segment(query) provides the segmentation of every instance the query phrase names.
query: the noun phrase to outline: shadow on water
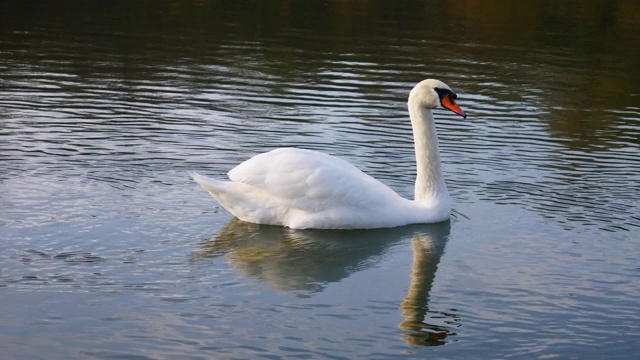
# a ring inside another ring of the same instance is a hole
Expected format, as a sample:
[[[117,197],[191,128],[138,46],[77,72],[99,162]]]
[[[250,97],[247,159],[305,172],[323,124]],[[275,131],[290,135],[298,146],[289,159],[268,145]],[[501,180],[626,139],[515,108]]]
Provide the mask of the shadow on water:
[[[303,290],[312,293],[321,291],[330,283],[339,281],[358,271],[377,265],[393,247],[411,244],[413,255],[408,293],[401,302],[400,309],[403,319],[397,327],[405,331],[403,337],[410,345],[443,345],[446,337],[453,334],[448,326],[458,321],[456,314],[429,312],[429,296],[438,266],[450,233],[450,222],[421,225],[413,225],[388,229],[364,230],[296,230],[275,226],[251,224],[234,219],[210,239],[203,242],[199,250],[193,254],[194,261],[223,256],[242,276],[259,279],[280,290]]]

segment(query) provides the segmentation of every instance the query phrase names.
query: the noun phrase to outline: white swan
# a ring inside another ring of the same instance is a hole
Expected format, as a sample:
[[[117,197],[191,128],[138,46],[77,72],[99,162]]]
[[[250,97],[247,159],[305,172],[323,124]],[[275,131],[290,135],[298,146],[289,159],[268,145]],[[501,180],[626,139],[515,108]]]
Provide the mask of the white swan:
[[[415,186],[415,200],[404,199],[388,187],[344,160],[316,151],[292,148],[282,148],[257,155],[240,164],[228,173],[230,181],[215,180],[195,173],[191,176],[226,209],[241,220],[253,223],[279,225],[297,229],[361,229],[393,227],[417,223],[431,223],[449,220],[451,203],[442,172],[437,137],[432,110],[440,105],[466,118],[466,114],[455,102],[456,94],[443,82],[431,78],[419,83],[411,90],[408,101],[408,108],[413,129],[417,166],[417,176]]]

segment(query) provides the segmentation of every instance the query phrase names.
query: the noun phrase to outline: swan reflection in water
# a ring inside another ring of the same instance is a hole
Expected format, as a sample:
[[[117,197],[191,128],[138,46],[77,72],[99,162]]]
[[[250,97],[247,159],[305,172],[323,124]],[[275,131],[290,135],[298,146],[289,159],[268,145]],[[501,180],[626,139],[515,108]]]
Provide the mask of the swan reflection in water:
[[[339,281],[356,272],[376,265],[393,246],[404,246],[411,240],[413,255],[409,290],[399,306],[403,318],[398,327],[406,332],[402,335],[407,343],[417,345],[443,345],[447,336],[454,335],[450,328],[458,326],[458,315],[453,313],[433,312],[428,309],[429,295],[440,259],[443,253],[450,230],[450,222],[422,225],[414,225],[388,229],[368,230],[296,230],[275,226],[253,224],[234,219],[211,239],[202,243],[200,250],[194,253],[194,260],[222,256],[243,276],[258,279],[280,290],[303,290],[311,293],[322,291],[327,284]]]

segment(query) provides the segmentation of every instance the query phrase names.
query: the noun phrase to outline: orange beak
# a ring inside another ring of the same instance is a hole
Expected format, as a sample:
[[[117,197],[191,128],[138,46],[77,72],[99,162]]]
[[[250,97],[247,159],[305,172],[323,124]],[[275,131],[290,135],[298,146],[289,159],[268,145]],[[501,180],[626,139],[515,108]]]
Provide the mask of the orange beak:
[[[446,94],[442,99],[441,104],[443,107],[461,116],[466,119],[466,114],[458,105],[452,97],[448,94]]]

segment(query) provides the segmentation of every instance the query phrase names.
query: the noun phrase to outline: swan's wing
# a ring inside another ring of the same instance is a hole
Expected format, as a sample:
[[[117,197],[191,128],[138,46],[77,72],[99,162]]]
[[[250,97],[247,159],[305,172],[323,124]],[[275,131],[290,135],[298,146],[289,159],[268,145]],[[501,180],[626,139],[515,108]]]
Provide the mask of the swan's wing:
[[[257,155],[242,163],[230,171],[228,175],[232,181],[247,184],[257,188],[282,202],[283,205],[309,211],[319,211],[333,207],[356,208],[374,207],[389,203],[392,199],[396,200],[399,196],[391,189],[377,180],[367,175],[349,163],[336,157],[319,152],[309,150],[290,148],[284,148]]]

